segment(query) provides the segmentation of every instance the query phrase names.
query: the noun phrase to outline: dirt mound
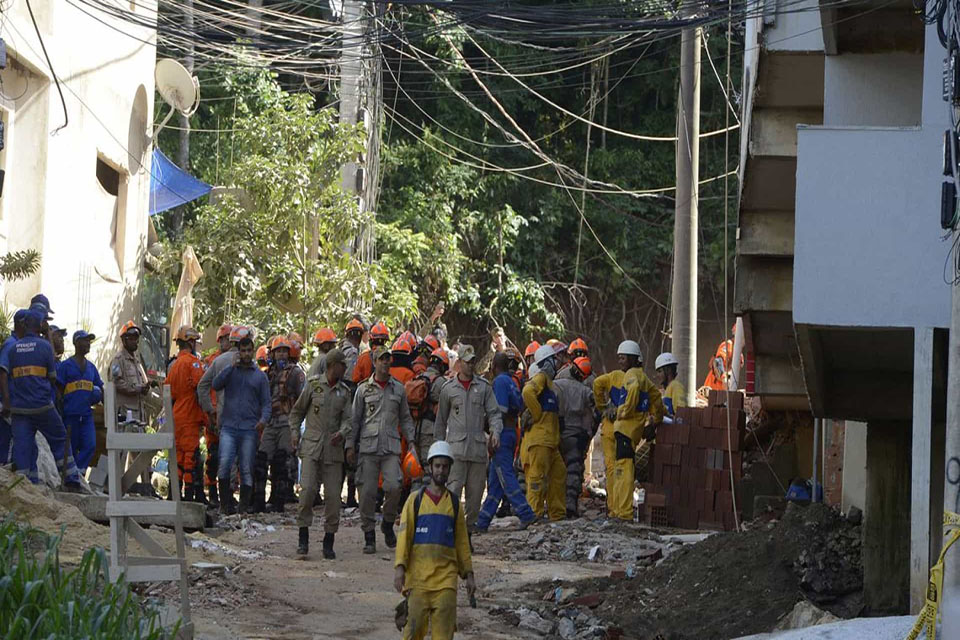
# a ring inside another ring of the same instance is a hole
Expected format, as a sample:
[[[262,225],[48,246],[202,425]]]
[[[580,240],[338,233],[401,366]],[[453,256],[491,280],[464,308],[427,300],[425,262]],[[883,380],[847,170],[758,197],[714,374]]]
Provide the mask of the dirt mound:
[[[74,506],[59,501],[54,498],[51,490],[41,485],[33,485],[24,478],[18,482],[19,476],[0,466],[0,518],[12,513],[15,519],[51,534],[58,534],[65,528],[63,539],[60,548],[61,560],[68,563],[78,561],[85,550],[93,546],[99,546],[109,550],[109,528],[90,521]]]
[[[582,596],[565,605],[545,605],[544,616],[571,617],[567,608],[589,609],[590,614],[623,630],[624,637],[654,640],[720,640],[768,631],[804,597],[842,618],[856,616],[862,608],[862,568],[860,550],[860,526],[844,519],[826,505],[799,506],[791,503],[780,520],[754,521],[747,532],[717,534],[698,544],[685,546],[654,567],[639,570],[634,579],[621,575],[565,585],[576,589]]]

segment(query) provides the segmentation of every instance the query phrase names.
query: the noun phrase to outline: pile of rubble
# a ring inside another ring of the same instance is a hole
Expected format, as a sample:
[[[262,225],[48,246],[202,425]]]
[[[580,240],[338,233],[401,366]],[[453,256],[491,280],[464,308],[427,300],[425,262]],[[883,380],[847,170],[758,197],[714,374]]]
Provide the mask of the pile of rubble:
[[[230,611],[246,606],[257,599],[257,592],[251,587],[244,585],[237,574],[244,572],[244,568],[241,564],[232,568],[218,563],[197,562],[189,567],[189,591],[191,607],[198,610],[208,610],[212,608],[220,608]],[[179,586],[177,582],[158,582],[141,588],[141,595],[151,600],[171,602],[177,602],[179,597]]]

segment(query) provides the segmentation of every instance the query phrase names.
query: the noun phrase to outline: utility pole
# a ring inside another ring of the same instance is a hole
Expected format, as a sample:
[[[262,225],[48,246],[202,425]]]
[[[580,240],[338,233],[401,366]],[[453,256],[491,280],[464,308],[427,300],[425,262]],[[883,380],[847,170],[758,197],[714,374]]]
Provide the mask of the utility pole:
[[[192,77],[194,69],[194,46],[193,42],[194,20],[194,5],[193,0],[184,0],[183,5],[184,16],[183,27],[189,41],[183,60],[184,66]],[[178,166],[185,172],[190,172],[190,118],[182,113],[178,115],[180,122],[178,156]],[[186,205],[181,205],[172,211],[172,233],[175,239],[179,239],[182,233],[183,221]]]
[[[361,20],[363,7],[360,0],[343,0],[342,11],[342,20],[340,80],[340,125],[346,127],[351,127],[357,125],[360,102],[361,59],[363,40],[363,28]],[[341,174],[343,191],[355,198],[359,197],[357,181],[358,167],[356,160],[351,160],[342,167]],[[347,250],[352,252],[353,246],[349,245]]]
[[[951,321],[948,346],[948,374],[946,408],[945,469],[944,488],[944,512],[957,512],[960,501],[960,286],[955,283],[951,286],[952,298]],[[955,637],[960,630],[960,551],[955,545],[944,557],[943,576],[943,589],[940,612],[942,617],[944,638]],[[930,536],[942,536],[942,530],[937,527],[932,527]],[[953,234],[959,233],[954,229]]]
[[[699,27],[686,27],[682,29],[678,111],[676,163],[676,184],[673,281],[672,286],[672,351],[679,361],[679,378],[686,390],[688,406],[695,406],[697,351],[698,255],[698,204],[701,34]],[[681,17],[690,18],[695,14],[696,3],[684,0],[681,9]]]

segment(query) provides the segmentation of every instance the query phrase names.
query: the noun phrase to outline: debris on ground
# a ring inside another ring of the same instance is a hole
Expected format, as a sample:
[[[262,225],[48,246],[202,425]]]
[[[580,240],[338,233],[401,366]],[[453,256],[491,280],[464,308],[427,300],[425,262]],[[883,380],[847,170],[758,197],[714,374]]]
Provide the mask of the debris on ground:
[[[781,619],[773,629],[778,631],[798,629],[833,623],[841,620],[836,616],[821,609],[806,599],[797,603],[793,610]]]
[[[574,621],[573,638],[592,637],[590,629],[621,629],[627,637],[651,640],[660,636],[674,640],[722,640],[769,631],[793,612],[798,600],[810,600],[819,608],[841,618],[855,617],[863,610],[862,590],[863,578],[860,550],[860,526],[841,517],[837,512],[822,504],[804,506],[790,503],[781,519],[751,522],[747,531],[740,533],[718,533],[695,545],[661,544],[665,558],[657,563],[634,563],[635,575],[629,578],[628,569],[613,571],[610,577],[574,582],[556,580],[531,587],[531,594],[541,596],[526,606],[552,625],[563,617]],[[538,549],[550,543],[551,555],[567,547],[568,540],[577,540],[577,554],[588,535],[577,522],[561,530],[558,522],[555,534],[549,526],[531,534]],[[621,560],[630,559],[640,551],[635,545],[621,552]],[[502,609],[497,613],[511,621],[520,612]],[[653,541],[639,534],[634,544],[645,546]],[[601,523],[591,535],[605,535],[604,528]],[[564,596],[572,590],[577,590],[570,598]],[[569,624],[564,625],[569,636]]]

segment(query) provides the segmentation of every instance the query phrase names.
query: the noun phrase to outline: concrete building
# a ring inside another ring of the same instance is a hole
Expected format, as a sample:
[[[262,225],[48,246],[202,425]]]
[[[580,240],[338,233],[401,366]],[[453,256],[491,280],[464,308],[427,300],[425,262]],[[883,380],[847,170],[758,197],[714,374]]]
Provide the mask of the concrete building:
[[[118,328],[129,319],[140,320],[140,290],[147,247],[151,136],[154,102],[155,31],[94,12],[96,19],[70,3],[32,0],[39,36],[34,27],[25,2],[8,3],[0,20],[0,34],[7,47],[7,65],[0,73],[0,114],[5,132],[0,168],[5,172],[0,208],[0,252],[35,248],[42,253],[42,266],[36,274],[26,280],[1,284],[3,302],[10,311],[27,304],[33,294],[42,291],[50,298],[57,324],[71,331],[83,327],[101,337],[93,345],[92,357],[102,368],[119,345]],[[128,2],[123,5],[151,22],[155,21],[155,3]],[[69,121],[65,127],[64,111],[50,65],[60,81]],[[41,47],[41,39],[51,60],[49,65]],[[73,352],[67,337],[67,353]]]
[[[793,3],[757,2],[765,9],[747,23],[744,80],[744,129],[741,150],[742,175],[735,310],[744,317],[747,347],[755,357],[756,392],[768,407],[804,408],[821,418],[866,422],[864,554],[867,606],[872,612],[918,610],[922,604],[929,567],[938,549],[942,499],[946,369],[946,332],[950,319],[950,289],[943,279],[948,250],[939,223],[943,131],[949,127],[947,107],[941,97],[943,49],[933,27],[925,27],[908,0],[885,3],[826,3],[813,1]]]

